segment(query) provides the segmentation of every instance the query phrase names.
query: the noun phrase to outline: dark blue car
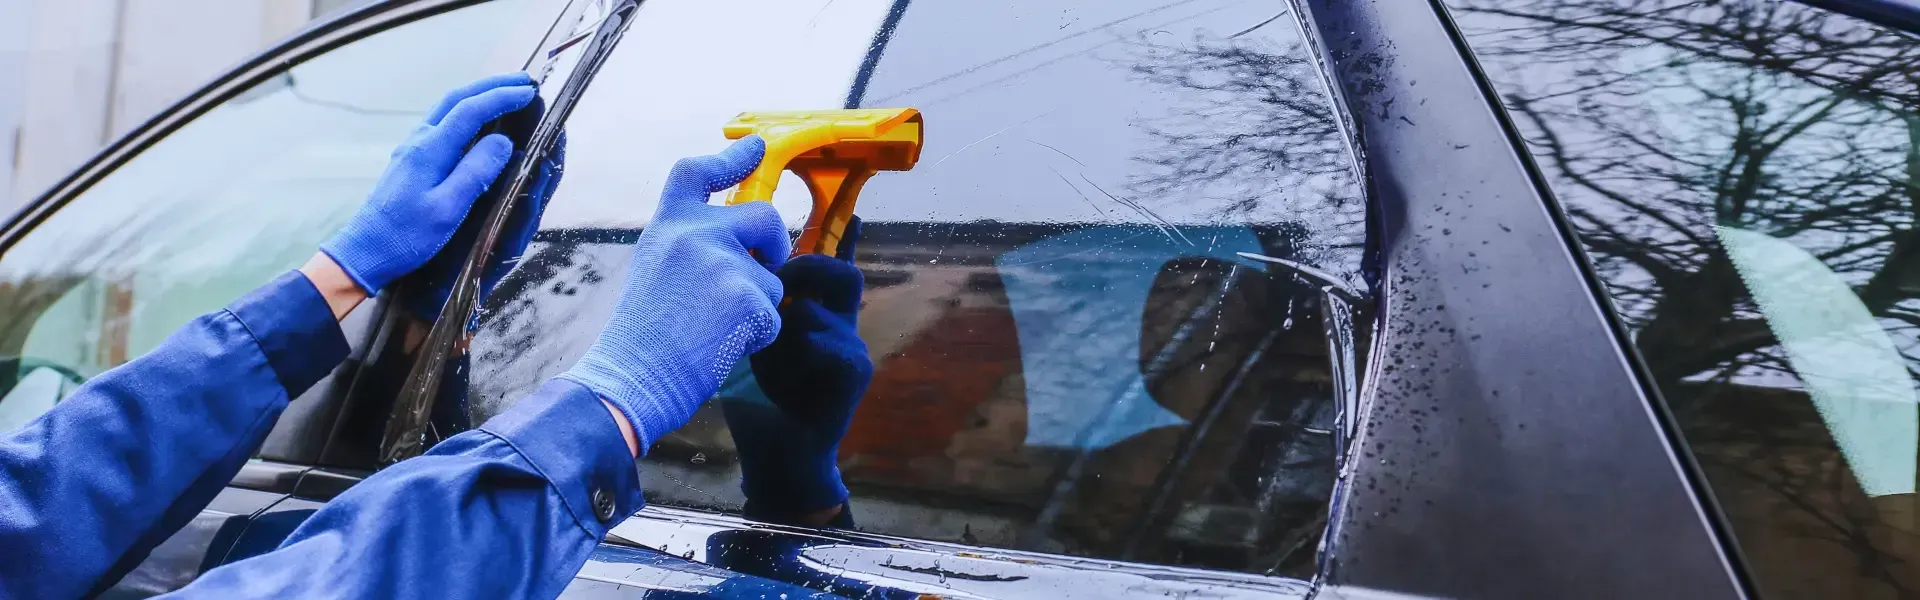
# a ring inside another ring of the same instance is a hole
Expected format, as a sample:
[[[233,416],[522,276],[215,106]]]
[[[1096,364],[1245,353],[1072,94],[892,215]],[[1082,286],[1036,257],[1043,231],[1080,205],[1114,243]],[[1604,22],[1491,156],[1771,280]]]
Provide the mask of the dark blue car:
[[[808,1],[421,0],[377,2],[296,34],[137,128],[0,227],[0,421],[3,430],[33,418],[88,378],[144,352],[177,326],[298,264],[356,209],[393,148],[444,89],[491,72],[530,67],[567,117],[566,173],[531,248],[473,315],[476,333],[437,349],[466,357],[432,373],[467,393],[414,396],[396,391],[437,342],[395,322],[392,297],[365,304],[344,323],[354,356],[289,409],[244,471],[204,512],[102,596],[136,598],[177,588],[209,568],[271,549],[312,511],[368,473],[487,418],[573,362],[595,338],[672,159],[724,147],[721,125],[741,110],[914,106],[926,115],[926,146],[915,170],[877,175],[861,195],[866,300],[859,323],[877,371],[839,457],[861,523],[858,531],[771,526],[743,519],[733,443],[715,407],[659,442],[642,464],[649,506],[617,529],[573,582],[568,598],[897,598],[1920,598],[1920,42],[1920,14],[1905,0],[1286,0]],[[795,227],[809,204],[792,177],[774,200]],[[744,380],[721,395],[760,394]]]

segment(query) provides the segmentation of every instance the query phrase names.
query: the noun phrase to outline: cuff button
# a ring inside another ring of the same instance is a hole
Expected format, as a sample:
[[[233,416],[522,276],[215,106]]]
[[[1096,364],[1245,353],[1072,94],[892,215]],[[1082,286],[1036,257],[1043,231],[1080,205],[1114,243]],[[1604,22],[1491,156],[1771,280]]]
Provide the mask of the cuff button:
[[[592,506],[596,516],[602,523],[607,523],[612,521],[615,515],[616,503],[611,495],[603,488],[595,488],[591,495]]]

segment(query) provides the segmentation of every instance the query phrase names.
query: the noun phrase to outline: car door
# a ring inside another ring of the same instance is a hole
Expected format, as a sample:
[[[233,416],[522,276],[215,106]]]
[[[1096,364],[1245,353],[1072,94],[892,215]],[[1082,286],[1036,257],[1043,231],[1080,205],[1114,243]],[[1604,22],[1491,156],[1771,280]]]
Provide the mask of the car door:
[[[386,3],[310,28],[221,78],[121,140],[12,218],[0,238],[0,302],[7,307],[0,331],[0,427],[11,429],[57,404],[75,385],[149,350],[171,331],[303,262],[357,208],[385,165],[388,152],[415,128],[424,110],[450,87],[491,72],[517,67],[541,30],[524,31],[529,22],[544,26],[558,7],[538,0]],[[294,402],[265,441],[258,455],[293,466],[260,463],[108,594],[141,596],[176,588],[221,559],[255,516],[273,511],[306,466],[317,462],[330,435],[354,366],[350,364]],[[350,318],[349,340],[363,327]],[[146,557],[128,557],[127,568]]]
[[[1911,74],[1920,60],[1920,39],[1900,27],[1914,23],[1913,8],[1870,2],[1459,2],[1447,2],[1569,225],[1644,369],[1642,376],[1669,411],[1757,595],[1769,598],[1891,598],[1920,591],[1920,532],[1914,526],[1920,430],[1915,275],[1916,176],[1920,176],[1920,93]]]
[[[1721,526],[1702,495],[1706,492],[1632,350],[1634,338],[1609,309],[1600,278],[1582,253],[1566,209],[1528,155],[1530,138],[1514,127],[1496,92],[1501,80],[1487,74],[1448,2],[1356,2],[1309,0],[1302,4],[1363,151],[1368,189],[1379,218],[1381,260],[1380,325],[1362,396],[1361,426],[1328,543],[1321,592],[1329,597],[1660,598],[1732,598],[1746,595]],[[1520,60],[1544,70],[1571,68],[1552,54],[1562,40],[1542,35],[1532,47],[1549,53]],[[1656,3],[1618,2],[1615,12],[1632,14]],[[1555,4],[1487,2],[1488,7]]]

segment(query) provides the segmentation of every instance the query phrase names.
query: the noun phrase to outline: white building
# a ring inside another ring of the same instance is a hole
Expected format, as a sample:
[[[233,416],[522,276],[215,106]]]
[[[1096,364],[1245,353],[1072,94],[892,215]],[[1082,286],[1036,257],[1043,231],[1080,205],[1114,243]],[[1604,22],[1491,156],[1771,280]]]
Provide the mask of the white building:
[[[0,214],[7,214],[46,189],[103,147],[219,74],[320,17],[375,0],[0,0]]]

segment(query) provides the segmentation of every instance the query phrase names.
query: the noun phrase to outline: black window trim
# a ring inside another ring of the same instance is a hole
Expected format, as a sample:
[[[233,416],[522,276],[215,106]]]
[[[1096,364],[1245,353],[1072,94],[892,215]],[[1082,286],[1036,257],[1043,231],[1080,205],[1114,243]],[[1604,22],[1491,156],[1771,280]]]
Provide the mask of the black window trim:
[[[1812,7],[1861,19],[1876,24],[1913,34],[1920,34],[1920,0],[1793,0]]]

